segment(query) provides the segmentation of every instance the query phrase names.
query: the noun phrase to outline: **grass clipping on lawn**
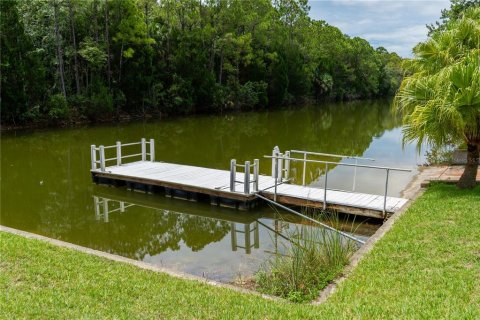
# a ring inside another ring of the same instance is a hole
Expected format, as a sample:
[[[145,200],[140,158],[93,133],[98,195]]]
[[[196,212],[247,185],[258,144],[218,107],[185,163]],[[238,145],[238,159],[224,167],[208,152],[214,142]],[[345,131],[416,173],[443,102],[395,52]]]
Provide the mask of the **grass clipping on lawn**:
[[[305,302],[316,298],[321,290],[331,281],[340,274],[351,256],[358,246],[355,242],[338,233],[319,226],[302,225],[286,232],[289,243],[282,248],[283,254],[277,254],[264,265],[255,276],[256,283],[259,291],[285,298],[293,302]],[[340,228],[339,216],[335,213],[313,211],[310,215],[317,219],[325,222],[336,229]]]

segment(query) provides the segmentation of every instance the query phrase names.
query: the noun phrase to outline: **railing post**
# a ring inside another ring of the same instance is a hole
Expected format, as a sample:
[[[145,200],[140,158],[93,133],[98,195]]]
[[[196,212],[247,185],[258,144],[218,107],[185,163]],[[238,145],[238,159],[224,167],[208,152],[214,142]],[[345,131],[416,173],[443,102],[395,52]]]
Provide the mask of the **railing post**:
[[[387,194],[388,190],[389,174],[390,169],[386,169],[386,176],[385,189],[384,198],[383,213],[385,219],[386,217],[386,208]]]
[[[96,147],[95,145],[91,145],[91,168],[92,170],[96,170],[97,169],[96,160]]]
[[[279,153],[278,155],[279,159],[278,166],[278,171],[277,178],[279,181],[277,182],[281,183],[282,182],[283,172],[283,153]]]
[[[285,161],[285,179],[287,180],[289,179],[290,171],[290,160],[288,158],[291,158],[290,157],[290,151],[286,151],[285,154],[285,158],[287,158],[288,159],[283,160]]]
[[[244,193],[246,194],[250,194],[250,161],[246,161],[245,164],[244,181]]]
[[[325,180],[324,193],[323,210],[326,210],[327,200],[327,194],[328,176],[328,163],[326,163],[325,166]]]
[[[277,177],[275,173],[276,163],[276,159],[274,158],[272,158],[272,177],[275,178]],[[277,158],[280,151],[278,146],[275,146],[272,151],[272,156]]]
[[[274,183],[275,181],[274,188],[274,200],[275,202],[277,197],[277,193],[278,175],[278,157],[277,157],[273,159],[275,160],[274,170]]]
[[[153,162],[155,161],[155,146],[154,139],[150,139],[150,161]]]
[[[307,154],[308,153],[304,152],[303,170],[303,174],[302,183],[303,186],[306,186],[306,167],[307,161],[306,163],[307,158]]]
[[[235,192],[235,188],[236,172],[236,159],[231,159],[230,166],[230,190],[231,192]]]
[[[121,152],[121,143],[122,142],[118,141],[116,143],[116,152],[117,162],[117,166],[121,166],[122,159]]]
[[[104,172],[105,170],[105,152],[104,147],[102,144],[99,148],[100,165],[101,171]]]
[[[257,192],[259,188],[259,159],[254,159],[254,182],[253,187],[255,192]]]
[[[141,140],[141,149],[142,157],[142,161],[146,161],[146,140],[147,139],[143,138]]]

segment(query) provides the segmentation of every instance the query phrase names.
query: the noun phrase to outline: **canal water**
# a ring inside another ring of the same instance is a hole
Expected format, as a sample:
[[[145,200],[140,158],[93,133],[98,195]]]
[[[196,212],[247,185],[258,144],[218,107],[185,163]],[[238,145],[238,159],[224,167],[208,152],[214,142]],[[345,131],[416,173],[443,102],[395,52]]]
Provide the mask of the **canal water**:
[[[3,133],[1,139],[1,201],[0,224],[185,272],[225,282],[251,275],[277,252],[282,252],[288,243],[285,236],[308,225],[306,221],[264,206],[248,212],[211,206],[207,203],[198,203],[129,191],[125,189],[93,185],[90,174],[90,144],[113,145],[115,141],[130,142],[139,141],[142,137],[156,139],[156,160],[229,170],[230,159],[235,158],[239,162],[261,158],[260,173],[271,174],[271,162],[262,155],[271,154],[273,147],[278,145],[281,151],[294,149],[373,158],[377,160],[364,164],[410,168],[414,170],[410,173],[391,173],[388,194],[399,197],[416,172],[416,165],[424,163],[424,159],[411,144],[402,148],[401,122],[391,114],[388,102],[376,101],[324,105],[268,111],[230,114],[218,116],[202,116],[147,122],[94,126],[71,129],[23,131]],[[356,173],[350,167],[332,166],[328,178],[329,188],[383,194],[386,171],[369,169],[357,169]],[[343,229],[365,239],[374,233],[379,225],[377,221],[344,221]],[[308,164],[306,177],[308,185],[323,186],[324,168]],[[302,183],[302,165],[292,167],[293,183]],[[347,163],[353,160],[341,160]]]

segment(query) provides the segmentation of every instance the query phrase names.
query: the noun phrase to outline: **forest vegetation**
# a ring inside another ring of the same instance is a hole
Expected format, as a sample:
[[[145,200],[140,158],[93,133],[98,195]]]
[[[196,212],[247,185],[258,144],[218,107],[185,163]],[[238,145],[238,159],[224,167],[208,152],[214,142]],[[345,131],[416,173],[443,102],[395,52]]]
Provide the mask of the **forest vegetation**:
[[[62,123],[116,119],[128,116],[158,116],[259,109],[318,100],[349,100],[393,95],[402,80],[401,57],[382,48],[374,48],[364,39],[346,36],[339,29],[324,22],[310,19],[307,0],[26,0],[2,0],[0,4],[1,54],[1,116],[3,124],[18,125],[33,123]]]

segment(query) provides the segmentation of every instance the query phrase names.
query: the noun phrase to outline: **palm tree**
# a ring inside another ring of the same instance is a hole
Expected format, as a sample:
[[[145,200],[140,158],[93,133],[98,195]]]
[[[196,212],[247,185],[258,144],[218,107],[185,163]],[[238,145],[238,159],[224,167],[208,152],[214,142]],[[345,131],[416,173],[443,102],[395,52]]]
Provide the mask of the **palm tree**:
[[[404,125],[404,142],[416,141],[419,147],[424,143],[435,145],[441,145],[464,142],[467,146],[467,162],[465,170],[458,183],[459,188],[473,188],[476,184],[476,177],[479,163],[480,139],[480,8],[473,8],[466,11],[460,19],[449,23],[446,28],[435,33],[426,42],[420,43],[414,48],[414,59],[407,61],[406,65],[409,75],[405,77],[395,98],[394,103],[395,109],[402,114]]]

